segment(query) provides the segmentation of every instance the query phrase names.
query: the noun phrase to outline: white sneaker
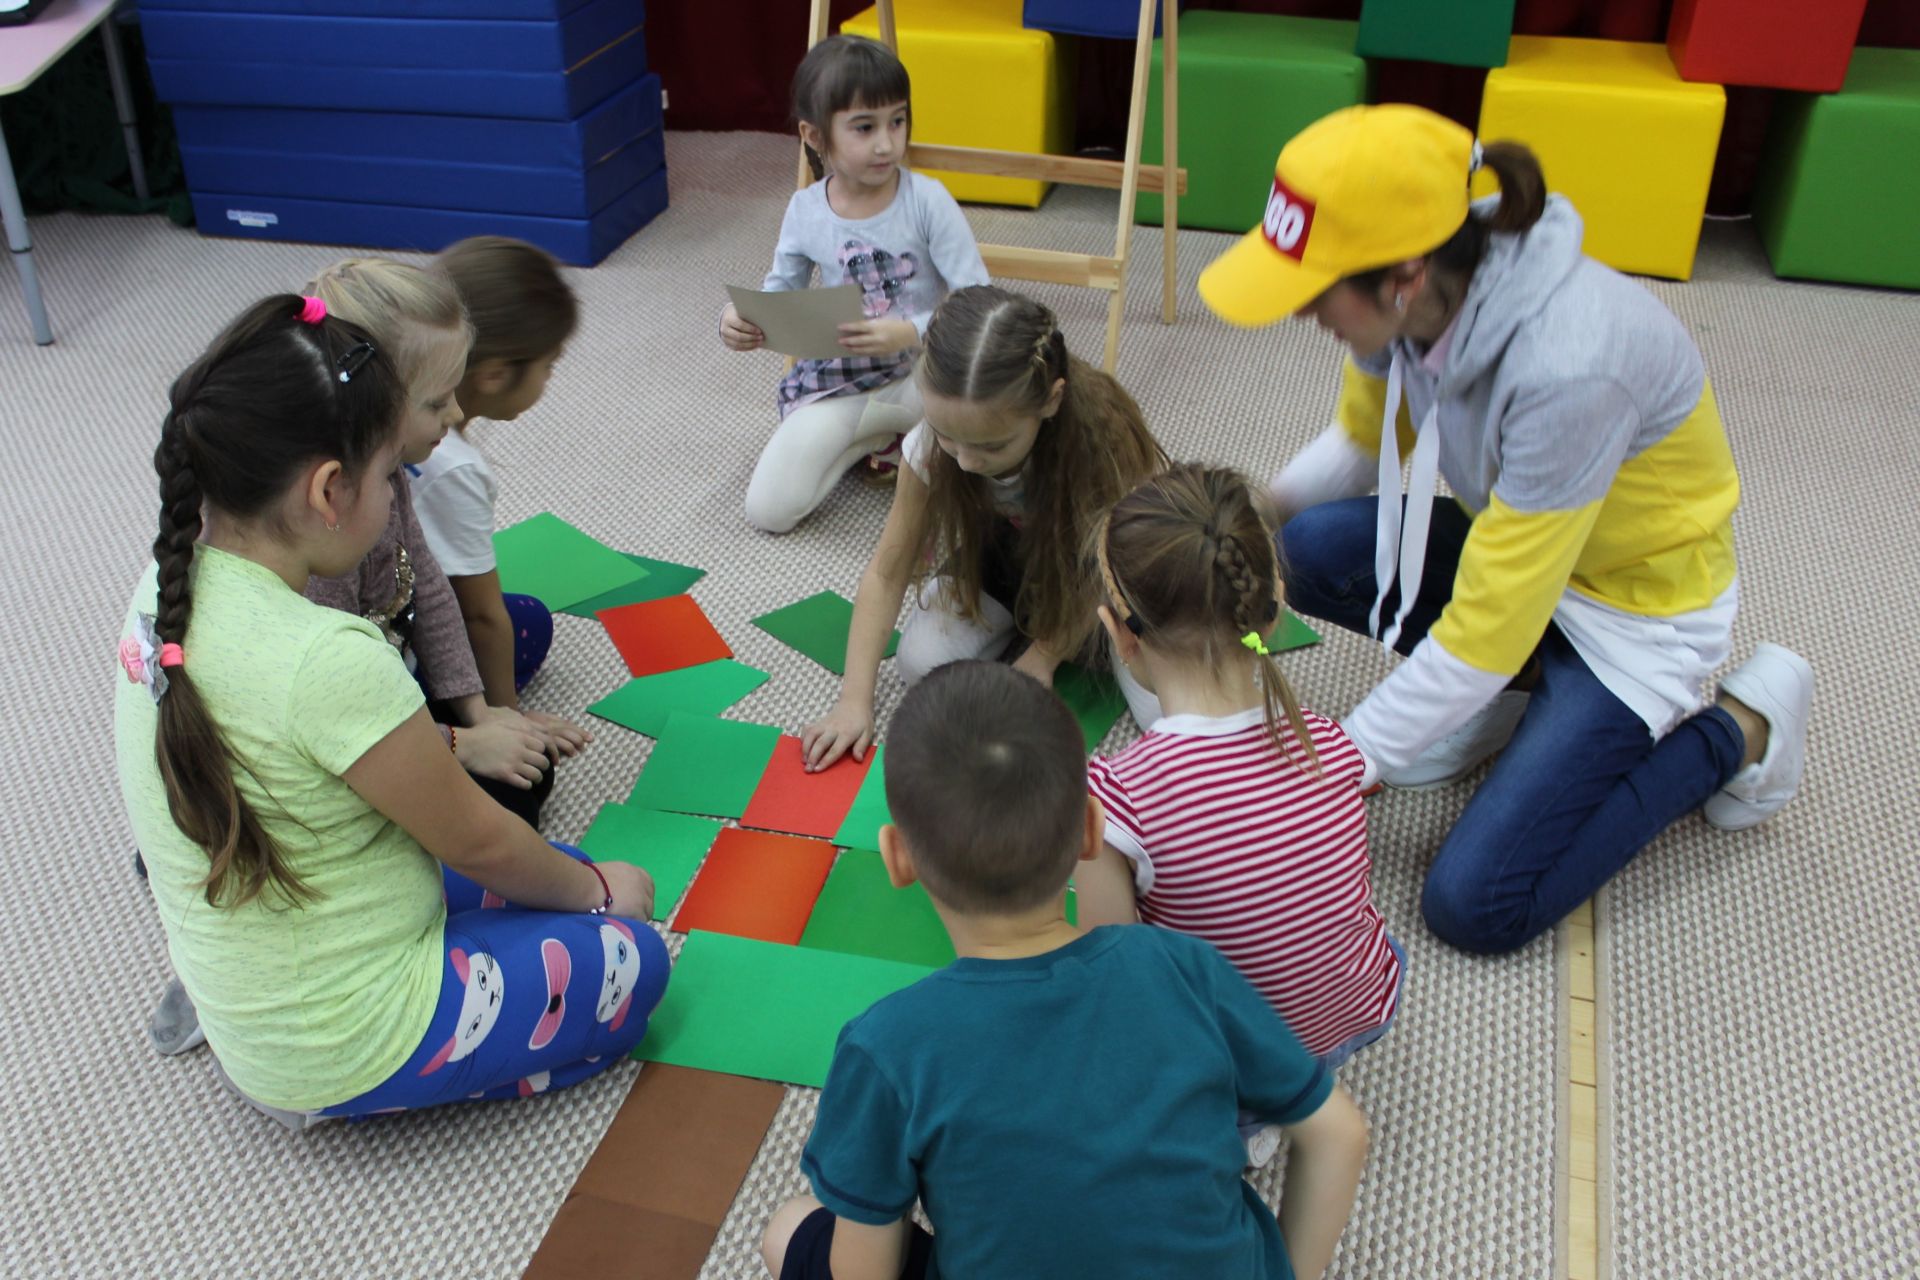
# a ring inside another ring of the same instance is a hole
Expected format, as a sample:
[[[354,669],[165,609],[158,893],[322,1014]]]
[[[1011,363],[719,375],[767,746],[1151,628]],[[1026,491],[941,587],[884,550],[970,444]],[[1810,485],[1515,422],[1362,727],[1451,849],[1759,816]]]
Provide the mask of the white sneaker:
[[[1398,770],[1381,769],[1381,780],[1389,787],[1404,790],[1424,790],[1446,785],[1466,775],[1510,741],[1529,703],[1529,693],[1504,689],[1460,728],[1426,749],[1419,757]]]
[[[1281,1127],[1277,1125],[1265,1125],[1244,1137],[1247,1153],[1247,1167],[1261,1169],[1267,1166],[1276,1155],[1283,1135]]]
[[[1743,769],[1704,803],[1703,814],[1710,824],[1724,830],[1742,830],[1759,824],[1781,809],[1796,793],[1804,772],[1813,672],[1807,660],[1782,646],[1762,642],[1746,663],[1723,679],[1720,688],[1763,717],[1769,725],[1768,746],[1761,760]]]

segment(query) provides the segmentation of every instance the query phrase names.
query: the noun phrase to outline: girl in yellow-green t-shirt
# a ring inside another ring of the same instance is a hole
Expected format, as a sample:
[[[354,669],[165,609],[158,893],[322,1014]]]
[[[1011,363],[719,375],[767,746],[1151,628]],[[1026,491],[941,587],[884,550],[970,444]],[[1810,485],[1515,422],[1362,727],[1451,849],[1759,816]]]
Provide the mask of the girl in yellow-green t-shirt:
[[[135,591],[122,635],[115,723],[119,776],[176,970],[226,1076],[246,1098],[291,1124],[482,1097],[521,1096],[577,1082],[618,1060],[641,1038],[669,974],[665,947],[647,923],[654,888],[645,872],[552,846],[479,790],[428,718],[419,686],[370,622],[301,598],[310,575],[337,575],[356,565],[387,525],[404,392],[384,352],[316,300],[280,295],[250,307],[174,385],[155,460],[162,500],[153,562]]]

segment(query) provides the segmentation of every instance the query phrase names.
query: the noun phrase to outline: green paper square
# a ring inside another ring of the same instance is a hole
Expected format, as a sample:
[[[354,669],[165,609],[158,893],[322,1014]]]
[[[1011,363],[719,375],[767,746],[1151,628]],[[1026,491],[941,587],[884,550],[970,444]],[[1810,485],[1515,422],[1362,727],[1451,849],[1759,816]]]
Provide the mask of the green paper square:
[[[921,966],[698,931],[687,937],[666,992],[633,1058],[815,1087],[823,1086],[841,1028],[877,1001],[920,980],[932,971]]]
[[[843,676],[854,604],[833,591],[822,591],[812,596],[752,619],[754,625],[835,673]],[[884,650],[883,657],[893,657],[901,635],[896,629]]]
[[[655,884],[654,921],[667,921],[724,824],[708,819],[611,803],[604,804],[578,846],[591,857],[602,862],[618,861],[640,866],[650,874]]]
[[[776,748],[781,732],[773,726],[671,712],[626,803],[630,806],[720,817],[742,817]]]
[[[893,887],[879,853],[849,848],[840,853],[817,900],[800,946],[935,967],[945,966],[956,958],[953,946],[924,888],[916,883],[903,890]]]
[[[1054,687],[1059,696],[1066,702],[1081,725],[1087,752],[1093,752],[1128,708],[1125,697],[1110,674],[1091,672],[1073,663],[1063,663],[1055,672]]]
[[[624,553],[626,560],[646,571],[645,576],[625,585],[581,601],[559,611],[592,620],[602,610],[685,593],[706,574],[706,570],[629,553]]]
[[[869,749],[870,763],[867,774],[843,823],[833,839],[833,843],[844,848],[874,851],[878,849],[878,830],[891,821],[885,793],[884,770],[884,744],[876,744]]]
[[[1321,638],[1317,631],[1290,610],[1283,610],[1280,622],[1266,639],[1270,651],[1275,654],[1320,643]]]
[[[769,680],[768,673],[729,659],[723,659],[635,679],[588,707],[590,713],[657,739],[672,711],[715,717]]]
[[[542,513],[496,532],[493,540],[502,592],[533,595],[555,611],[564,610],[584,599],[628,585],[645,576],[648,571],[553,514]]]

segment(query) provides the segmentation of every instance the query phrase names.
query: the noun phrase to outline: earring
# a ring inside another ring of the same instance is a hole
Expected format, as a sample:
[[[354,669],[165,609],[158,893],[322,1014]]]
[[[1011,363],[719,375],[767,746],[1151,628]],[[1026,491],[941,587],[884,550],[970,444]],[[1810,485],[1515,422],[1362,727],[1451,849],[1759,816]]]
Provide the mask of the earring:
[[[1394,308],[1397,313],[1405,313],[1406,306],[1404,294],[1400,293],[1396,293],[1394,300]]]
[[[337,534],[341,528],[337,521],[326,526],[328,532],[332,534]]]

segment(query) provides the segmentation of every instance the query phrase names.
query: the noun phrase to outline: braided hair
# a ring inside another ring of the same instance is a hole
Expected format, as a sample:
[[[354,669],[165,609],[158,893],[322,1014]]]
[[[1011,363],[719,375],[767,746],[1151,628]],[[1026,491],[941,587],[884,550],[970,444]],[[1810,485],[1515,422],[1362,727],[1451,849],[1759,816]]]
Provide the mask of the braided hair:
[[[158,642],[183,646],[187,661],[169,668],[166,689],[159,699],[155,751],[173,822],[210,860],[204,891],[209,905],[231,907],[251,902],[272,885],[288,905],[310,901],[312,896],[237,785],[235,773],[251,766],[233,753],[194,682],[191,643],[194,556],[206,508],[240,522],[272,520],[274,508],[308,463],[336,458],[356,481],[397,429],[404,394],[390,362],[376,350],[369,357],[365,333],[337,319],[303,322],[303,298],[284,294],[256,303],[234,321],[173,384],[154,459],[161,504],[153,548],[158,584],[154,629]],[[353,371],[344,382],[337,374],[351,364]]]
[[[1053,312],[1029,297],[992,286],[972,286],[950,293],[929,324],[917,376],[924,391],[1019,413],[1042,413],[1058,383],[1065,383],[1059,408],[1043,424],[1024,466],[1024,516],[1017,537],[1022,573],[1017,601],[1007,601],[1023,633],[1058,656],[1104,664],[1105,646],[1095,645],[1098,583],[1082,556],[1088,538],[1116,501],[1168,463],[1132,397],[1107,373],[1071,355]],[[986,480],[964,472],[944,450],[934,450],[928,472],[929,567],[938,565],[945,602],[964,617],[979,618],[986,549],[994,544],[996,512]]]
[[[1131,628],[1158,648],[1213,666],[1249,652],[1257,663],[1269,737],[1280,756],[1307,772],[1320,773],[1320,761],[1296,699],[1272,655],[1261,651],[1282,604],[1282,573],[1272,527],[1246,477],[1229,469],[1181,463],[1138,487],[1115,506],[1105,526],[1094,538],[1094,557],[1104,568],[1106,588]],[[1249,634],[1262,642],[1254,647],[1243,643]]]

